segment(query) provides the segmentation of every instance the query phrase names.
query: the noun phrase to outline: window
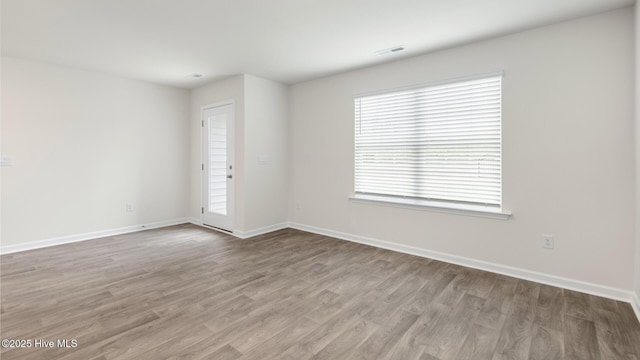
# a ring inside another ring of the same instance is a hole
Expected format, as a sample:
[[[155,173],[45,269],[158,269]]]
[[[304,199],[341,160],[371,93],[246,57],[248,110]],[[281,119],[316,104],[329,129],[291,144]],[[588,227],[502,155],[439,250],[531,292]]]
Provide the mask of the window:
[[[355,196],[371,195],[391,201],[402,202],[408,199],[456,207],[469,205],[492,211],[500,211],[502,199],[501,180],[501,90],[502,74],[461,81],[443,83],[355,98]]]

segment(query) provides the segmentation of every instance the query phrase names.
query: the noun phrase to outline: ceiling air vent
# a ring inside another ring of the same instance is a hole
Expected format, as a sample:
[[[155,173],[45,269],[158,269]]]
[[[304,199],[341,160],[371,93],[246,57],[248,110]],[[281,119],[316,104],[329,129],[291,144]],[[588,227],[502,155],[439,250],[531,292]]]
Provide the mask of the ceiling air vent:
[[[397,46],[393,47],[376,51],[376,54],[381,55],[385,55],[402,51],[405,49],[404,46]]]

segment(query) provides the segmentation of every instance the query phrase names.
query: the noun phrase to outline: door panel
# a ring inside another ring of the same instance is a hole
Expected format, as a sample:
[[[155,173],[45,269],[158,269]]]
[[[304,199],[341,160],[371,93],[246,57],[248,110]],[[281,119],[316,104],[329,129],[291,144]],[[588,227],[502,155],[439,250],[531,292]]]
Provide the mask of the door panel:
[[[203,125],[203,186],[203,224],[229,231],[233,231],[234,186],[233,169],[233,159],[234,139],[233,134],[234,124],[233,103],[203,109],[202,115]]]

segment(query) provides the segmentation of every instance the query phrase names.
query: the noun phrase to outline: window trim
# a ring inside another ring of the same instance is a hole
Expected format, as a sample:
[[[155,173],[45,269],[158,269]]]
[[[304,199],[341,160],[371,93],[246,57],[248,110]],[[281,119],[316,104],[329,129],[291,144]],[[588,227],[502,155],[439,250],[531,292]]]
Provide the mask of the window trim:
[[[353,99],[371,96],[381,95],[389,93],[407,91],[425,88],[426,87],[444,85],[452,83],[476,80],[491,77],[505,77],[504,71],[493,71],[495,72],[490,72],[466,76],[462,76],[453,78],[449,78],[405,86],[389,88],[353,94]]]
[[[511,212],[504,210],[503,165],[503,136],[502,116],[503,108],[501,99],[500,116],[500,167],[499,174],[501,187],[500,192],[500,202],[497,206],[493,205],[469,204],[445,200],[413,198],[392,195],[363,193],[355,192],[355,172],[354,175],[352,193],[349,197],[350,201],[358,203],[371,203],[379,205],[426,210],[448,213],[501,219],[506,220],[512,216]],[[490,72],[453,78],[450,78],[406,86],[379,90],[354,94],[352,98],[354,102],[358,98],[422,89],[428,87],[443,85],[459,82],[469,81],[492,77],[500,77],[504,79],[504,71],[500,71]],[[503,88],[504,83],[501,84],[501,93]],[[354,156],[354,170],[356,165]],[[355,108],[353,117],[355,119]]]
[[[457,203],[445,201],[421,199],[397,197],[393,196],[377,195],[369,194],[355,193],[349,196],[350,201],[356,203],[379,205],[401,208],[436,212],[470,216],[496,219],[507,220],[512,216],[511,212],[505,211],[502,207]]]

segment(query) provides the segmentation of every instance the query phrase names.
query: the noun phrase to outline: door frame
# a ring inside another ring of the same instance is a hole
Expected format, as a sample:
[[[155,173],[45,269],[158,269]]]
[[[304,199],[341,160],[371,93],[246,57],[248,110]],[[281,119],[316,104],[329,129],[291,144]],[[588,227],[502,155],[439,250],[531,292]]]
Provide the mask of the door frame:
[[[200,130],[201,144],[200,154],[201,156],[200,161],[201,165],[200,180],[201,184],[200,189],[200,201],[201,207],[200,222],[202,225],[212,229],[223,231],[227,233],[233,233],[235,228],[235,197],[236,172],[235,153],[236,143],[235,132],[236,123],[235,114],[235,99],[226,100],[205,105],[200,107],[200,119],[201,125]],[[205,131],[204,120],[205,122],[204,113],[207,110],[228,105],[231,107],[231,120],[232,126],[227,129],[229,138],[233,140],[231,146],[227,148],[227,162],[233,165],[232,178],[228,183],[232,197],[232,201],[228,201],[228,211],[227,216],[231,217],[230,225],[231,229],[223,229],[210,225],[204,224],[204,210],[206,205],[204,198],[207,193],[207,187],[208,181],[204,180],[205,172],[205,160],[208,159],[208,150],[207,137]]]

